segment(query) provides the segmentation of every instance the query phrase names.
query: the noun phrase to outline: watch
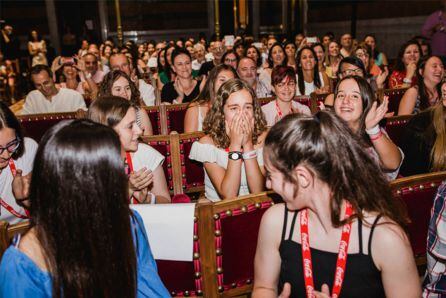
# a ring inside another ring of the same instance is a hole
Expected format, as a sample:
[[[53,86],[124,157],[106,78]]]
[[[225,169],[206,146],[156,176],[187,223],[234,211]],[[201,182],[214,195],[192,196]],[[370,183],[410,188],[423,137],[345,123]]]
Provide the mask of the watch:
[[[243,156],[242,152],[238,151],[232,151],[228,153],[228,158],[232,160],[239,160],[243,158]]]

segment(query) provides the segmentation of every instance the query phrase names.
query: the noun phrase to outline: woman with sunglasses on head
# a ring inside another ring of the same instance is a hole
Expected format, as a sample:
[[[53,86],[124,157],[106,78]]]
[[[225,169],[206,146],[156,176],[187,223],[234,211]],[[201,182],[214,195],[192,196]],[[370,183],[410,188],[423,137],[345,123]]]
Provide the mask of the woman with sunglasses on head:
[[[12,223],[16,223],[27,218],[27,213],[23,207],[28,205],[26,201],[33,163],[37,148],[37,143],[32,139],[23,137],[22,130],[19,122],[11,110],[2,102],[0,102],[0,184],[2,188],[0,194],[0,219]]]
[[[254,265],[253,298],[286,297],[308,297],[325,298],[334,297],[357,298],[416,298],[421,297],[421,286],[409,240],[404,230],[408,222],[400,202],[393,198],[389,185],[371,157],[366,153],[353,132],[337,117],[330,112],[320,111],[314,117],[300,114],[289,115],[272,127],[265,140],[264,157],[266,173],[266,186],[281,196],[285,204],[276,204],[268,209],[263,216],[260,226]]]
[[[128,182],[126,178],[124,163],[121,154],[121,145],[117,133],[110,128],[87,120],[73,120],[62,122],[51,128],[43,137],[36,155],[30,189],[30,229],[23,235],[18,235],[3,256],[0,266],[0,297],[171,297],[158,276],[156,264],[152,254],[142,219],[138,213],[130,210],[128,203]]]

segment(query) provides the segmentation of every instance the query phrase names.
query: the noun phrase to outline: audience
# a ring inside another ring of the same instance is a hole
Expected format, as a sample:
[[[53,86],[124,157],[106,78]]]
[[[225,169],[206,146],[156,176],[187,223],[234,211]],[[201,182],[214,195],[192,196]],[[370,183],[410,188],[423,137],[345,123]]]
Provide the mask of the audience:
[[[36,30],[32,30],[29,36],[28,49],[31,59],[31,64],[32,66],[39,65],[48,65],[48,62],[46,56],[46,52],[47,52],[45,40],[43,40]]]
[[[221,85],[227,81],[238,77],[233,67],[223,64],[221,64],[213,68],[210,72],[205,84],[198,97],[191,102],[186,112],[184,120],[184,132],[188,132],[203,131],[203,123],[207,114],[212,107],[216,95]]]
[[[444,81],[441,88],[442,99],[434,106],[416,115],[411,119],[406,127],[402,137],[401,147],[406,156],[400,171],[403,176],[408,176],[425,173],[446,170],[446,82]]]
[[[340,53],[344,58],[349,56],[352,55],[354,49],[353,48],[353,42],[351,34],[346,33],[341,36],[340,41],[341,46]]]
[[[339,66],[339,64],[343,57],[340,53],[340,48],[339,44],[335,41],[331,41],[328,46],[328,48],[325,63],[326,69],[326,73],[329,78],[336,78]]]
[[[254,269],[255,273],[252,297],[279,297],[290,297],[338,297],[339,293],[344,297],[421,297],[421,289],[414,259],[408,238],[404,231],[407,221],[399,202],[393,198],[388,184],[373,160],[363,149],[352,131],[331,113],[322,111],[313,116],[288,115],[271,129],[265,140],[264,159],[267,176],[266,184],[283,198],[285,204],[277,204],[269,208],[264,215],[260,225]]]
[[[268,65],[267,68],[264,68],[259,75],[259,80],[269,89],[267,89],[270,94],[271,86],[271,74],[274,67],[279,66],[287,66],[288,62],[286,54],[284,49],[281,44],[276,42],[271,47],[269,50],[267,62]]]
[[[212,107],[204,121],[203,130],[206,135],[193,145],[188,158],[204,163],[205,173],[205,192],[206,198],[214,202],[223,199],[233,198],[251,193],[258,193],[264,189],[264,174],[262,149],[264,138],[266,134],[266,122],[253,90],[244,81],[233,79],[224,83],[219,89]]]
[[[364,41],[370,48],[371,50],[371,57],[373,60],[373,64],[374,64],[379,67],[383,66],[387,68],[388,64],[387,56],[382,52],[379,51],[376,45],[376,39],[374,35],[369,34],[365,36]]]
[[[389,78],[389,88],[405,88],[410,87],[416,85],[417,81],[417,77],[416,73],[417,65],[421,55],[421,50],[420,46],[417,41],[412,40],[403,44],[400,48],[397,59],[394,69]]]
[[[139,214],[129,208],[127,194],[127,181],[121,156],[120,142],[116,132],[109,128],[86,120],[60,122],[45,134],[37,151],[29,197],[31,206],[30,213],[31,229],[21,237],[16,237],[3,256],[0,266],[0,292],[2,297],[104,297],[112,294],[118,297],[168,297],[169,294],[158,276],[156,264],[152,255],[143,222]]]
[[[52,72],[48,66],[44,65],[37,65],[30,69],[30,73],[31,79],[36,89],[30,92],[26,97],[24,105],[21,114],[28,114],[52,113],[59,112],[73,112],[82,109],[86,109],[86,105],[82,96],[79,92],[69,89],[56,87],[54,82]]]
[[[271,81],[276,97],[276,99],[267,104],[262,106],[262,111],[264,114],[268,128],[272,126],[286,115],[294,113],[301,113],[311,115],[311,112],[308,106],[303,105],[294,100],[296,92],[296,75],[294,69],[288,66],[278,66],[273,69]]]
[[[115,130],[119,137],[128,168],[130,189],[129,194],[133,202],[146,203],[170,203],[170,196],[162,166],[164,158],[160,153],[148,145],[137,141],[142,134],[141,128],[137,125],[136,118],[136,109],[131,102],[120,97],[111,96],[100,98],[94,101],[89,109],[87,118],[104,125],[109,126]]]
[[[430,56],[432,57],[421,58],[417,65],[416,77],[417,84],[406,91],[400,103],[398,111],[398,115],[416,114],[425,109],[436,104],[441,98],[441,85],[445,72],[443,64],[440,58],[436,56]]]

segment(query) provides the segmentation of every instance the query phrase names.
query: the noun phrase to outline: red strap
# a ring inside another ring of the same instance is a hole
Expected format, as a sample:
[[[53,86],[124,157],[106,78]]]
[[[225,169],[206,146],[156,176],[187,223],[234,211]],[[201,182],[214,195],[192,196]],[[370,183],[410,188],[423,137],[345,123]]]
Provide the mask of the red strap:
[[[25,211],[26,215],[21,214],[18,212],[11,206],[5,201],[1,198],[0,199],[0,203],[7,211],[13,215],[18,218],[25,219],[29,218],[29,211],[25,209]],[[12,158],[10,158],[9,161],[9,167],[13,176],[15,177],[17,172],[14,162]]]
[[[283,116],[283,114],[278,104],[277,100],[276,98],[275,104],[277,112],[278,119],[281,119]]]
[[[306,209],[301,211],[300,218],[301,241],[303,264],[303,270],[307,297],[314,298],[314,285],[312,269],[311,250],[309,242],[308,221],[308,210]],[[343,226],[342,233],[337,260],[332,292],[332,297],[335,298],[339,297],[341,290],[344,277],[347,258],[348,254],[347,255],[351,229],[351,223],[350,223]],[[346,202],[345,211],[345,217],[346,219],[350,217],[353,211],[353,209],[350,203]]]
[[[133,172],[134,170],[131,156],[130,152],[126,152],[126,161],[129,168],[130,172],[129,174]],[[138,204],[138,200],[137,200],[132,196],[130,199],[130,203],[133,204]]]

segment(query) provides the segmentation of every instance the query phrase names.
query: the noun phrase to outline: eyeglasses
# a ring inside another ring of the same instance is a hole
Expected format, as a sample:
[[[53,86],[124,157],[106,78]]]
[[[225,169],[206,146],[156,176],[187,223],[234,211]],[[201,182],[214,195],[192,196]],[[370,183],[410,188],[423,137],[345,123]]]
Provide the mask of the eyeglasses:
[[[230,63],[237,62],[237,59],[233,59],[227,58],[223,61]]]
[[[359,68],[355,68],[357,69],[348,69],[341,72],[342,75],[345,76],[352,75],[363,74],[363,71]]]
[[[13,154],[18,148],[20,144],[20,140],[17,136],[15,139],[10,142],[4,147],[0,146],[0,155],[4,153],[5,149],[6,150],[11,154]]]

